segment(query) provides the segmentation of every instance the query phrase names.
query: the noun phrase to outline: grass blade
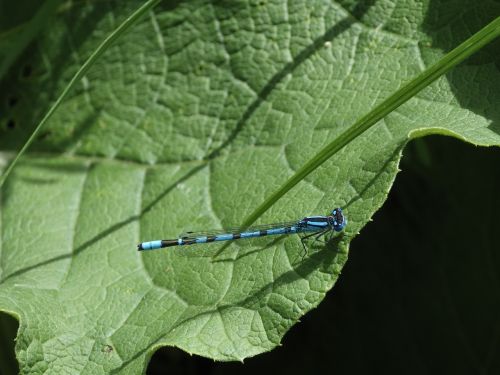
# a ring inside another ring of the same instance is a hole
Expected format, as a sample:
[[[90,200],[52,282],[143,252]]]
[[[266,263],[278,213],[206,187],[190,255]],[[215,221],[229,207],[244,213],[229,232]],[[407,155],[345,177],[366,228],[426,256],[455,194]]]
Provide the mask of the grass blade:
[[[353,140],[394,110],[406,102],[433,82],[470,56],[492,41],[500,35],[500,16],[454,49],[437,62],[401,88],[363,117],[321,150],[305,164],[278,189],[271,195],[242,222],[242,227],[247,227],[253,223],[277,201],[303,179]],[[219,252],[223,252],[224,246]]]
[[[52,115],[73,87],[87,72],[95,62],[110,46],[116,39],[125,33],[127,29],[131,27],[139,18],[158,4],[162,0],[148,0],[120,24],[95,50],[84,63],[76,73],[60,95],[39,123],[24,145],[7,168],[0,178],[0,188],[2,187],[14,167],[20,158],[26,151],[32,143],[46,122]]]

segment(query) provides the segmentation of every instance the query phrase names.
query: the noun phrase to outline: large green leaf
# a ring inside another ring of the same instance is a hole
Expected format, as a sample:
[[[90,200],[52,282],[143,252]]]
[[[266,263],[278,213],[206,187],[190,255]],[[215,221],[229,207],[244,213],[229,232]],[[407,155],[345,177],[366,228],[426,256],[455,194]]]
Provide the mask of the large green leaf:
[[[106,52],[54,114],[28,156],[14,170],[3,189],[1,214],[0,307],[21,320],[16,351],[23,373],[56,372],[61,368],[74,373],[141,372],[155,349],[166,344],[219,360],[241,359],[276,347],[284,334],[303,314],[318,305],[335,281],[346,259],[348,243],[383,203],[394,180],[403,147],[409,138],[436,133],[452,135],[478,145],[500,145],[498,56],[491,52],[482,52],[395,111],[350,144],[281,199],[260,219],[262,223],[295,219],[307,214],[325,214],[335,206],[344,206],[350,222],[345,234],[326,246],[315,244],[304,259],[298,238],[250,240],[232,244],[215,260],[208,256],[220,248],[216,245],[189,249],[136,253],[135,244],[142,240],[174,237],[184,229],[203,229],[238,224],[320,149],[373,107],[500,13],[500,5],[488,2],[481,5],[458,0],[443,7],[433,2],[301,2],[192,2],[163,4],[136,24],[133,29]],[[25,142],[35,125],[85,59],[108,34],[134,10],[134,3],[66,3],[2,81],[1,149],[6,160]]]

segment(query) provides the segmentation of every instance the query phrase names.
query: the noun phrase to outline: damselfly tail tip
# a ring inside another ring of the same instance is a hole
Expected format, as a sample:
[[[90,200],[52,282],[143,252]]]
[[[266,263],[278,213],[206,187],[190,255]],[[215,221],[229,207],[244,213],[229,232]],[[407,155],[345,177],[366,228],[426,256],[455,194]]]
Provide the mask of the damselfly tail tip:
[[[164,241],[158,240],[154,240],[156,241],[151,241],[143,242],[137,245],[137,249],[138,251],[147,250],[152,250],[159,249],[165,246],[162,246],[162,242]]]

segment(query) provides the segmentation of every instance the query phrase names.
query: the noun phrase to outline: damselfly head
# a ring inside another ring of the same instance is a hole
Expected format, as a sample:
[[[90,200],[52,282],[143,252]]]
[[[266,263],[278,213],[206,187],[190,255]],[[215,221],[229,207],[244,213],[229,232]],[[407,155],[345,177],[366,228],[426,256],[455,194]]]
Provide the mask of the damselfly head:
[[[335,208],[332,212],[331,221],[332,219],[332,225],[334,229],[334,230],[339,232],[343,230],[343,229],[347,224],[347,220],[345,216],[344,216],[341,208]]]

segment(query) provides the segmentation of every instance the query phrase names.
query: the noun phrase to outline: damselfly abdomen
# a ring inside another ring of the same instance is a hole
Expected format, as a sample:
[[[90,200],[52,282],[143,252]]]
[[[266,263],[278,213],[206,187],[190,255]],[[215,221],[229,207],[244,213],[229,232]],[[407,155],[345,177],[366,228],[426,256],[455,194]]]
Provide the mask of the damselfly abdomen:
[[[278,235],[308,233],[301,237],[302,241],[310,237],[314,236],[318,238],[329,232],[335,231],[340,232],[347,225],[347,220],[343,213],[341,208],[335,208],[329,216],[308,216],[296,221],[264,225],[245,228],[233,228],[219,231],[201,232],[187,232],[181,235],[176,239],[171,239],[143,242],[137,245],[138,250],[153,250],[167,247],[209,243],[219,241],[228,241],[247,238],[253,238],[274,235]]]

